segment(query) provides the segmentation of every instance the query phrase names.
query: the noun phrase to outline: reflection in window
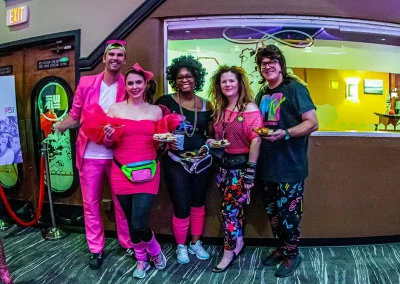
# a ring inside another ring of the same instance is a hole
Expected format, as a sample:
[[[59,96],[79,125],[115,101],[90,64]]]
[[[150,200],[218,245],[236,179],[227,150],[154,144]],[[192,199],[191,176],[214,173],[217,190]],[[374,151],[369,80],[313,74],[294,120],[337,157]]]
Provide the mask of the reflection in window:
[[[209,79],[219,64],[235,65],[243,67],[247,71],[255,95],[261,87],[259,83],[261,77],[256,67],[255,60],[255,52],[257,48],[270,44],[276,44],[285,54],[290,73],[306,84],[317,107],[317,112],[320,123],[320,131],[356,131],[395,130],[394,126],[390,124],[386,127],[379,117],[391,114],[393,119],[400,110],[400,104],[397,90],[400,85],[400,43],[398,36],[380,35],[378,29],[368,33],[359,33],[352,31],[345,31],[332,27],[324,27],[268,26],[260,27],[250,26],[251,18],[248,26],[232,27],[192,28],[188,29],[182,25],[182,29],[175,26],[168,31],[168,44],[167,63],[170,64],[173,58],[190,53],[201,61],[208,73],[205,86],[200,96],[207,97],[207,91],[209,84]]]

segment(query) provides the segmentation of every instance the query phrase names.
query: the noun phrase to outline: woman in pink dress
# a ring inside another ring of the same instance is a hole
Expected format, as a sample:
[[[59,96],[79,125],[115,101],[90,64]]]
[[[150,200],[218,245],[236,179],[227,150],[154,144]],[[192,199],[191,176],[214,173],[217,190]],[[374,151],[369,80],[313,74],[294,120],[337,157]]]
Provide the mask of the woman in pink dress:
[[[134,278],[144,278],[150,266],[150,261],[154,263],[155,267],[160,270],[166,268],[166,259],[152,231],[147,225],[148,217],[155,197],[158,192],[160,177],[159,163],[157,161],[157,145],[153,138],[157,128],[157,122],[163,118],[163,113],[161,108],[152,104],[152,99],[156,90],[155,82],[150,80],[153,76],[152,72],[144,71],[137,63],[125,75],[125,82],[127,97],[125,101],[111,105],[106,115],[113,119],[113,124],[108,124],[104,128],[104,135],[103,144],[114,149],[114,162],[111,169],[111,188],[116,195],[126,215],[129,224],[131,237],[137,261],[137,265],[133,273]],[[130,172],[133,166],[140,170]],[[142,170],[143,166],[147,169]]]

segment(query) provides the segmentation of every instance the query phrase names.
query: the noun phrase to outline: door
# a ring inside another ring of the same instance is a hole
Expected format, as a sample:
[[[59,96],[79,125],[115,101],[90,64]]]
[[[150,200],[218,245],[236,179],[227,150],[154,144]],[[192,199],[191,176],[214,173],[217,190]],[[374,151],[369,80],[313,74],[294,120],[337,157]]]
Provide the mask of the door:
[[[0,68],[10,66],[11,74],[15,76],[17,100],[18,121],[21,139],[21,149],[24,163],[6,168],[0,168],[0,182],[5,187],[14,189],[7,192],[8,197],[21,200],[31,200],[35,205],[37,200],[33,200],[32,196],[37,197],[39,190],[39,171],[40,153],[44,139],[49,138],[49,155],[50,175],[55,203],[70,205],[82,205],[81,196],[78,190],[79,179],[75,164],[75,147],[76,131],[68,131],[62,135],[51,130],[51,126],[57,119],[66,115],[71,106],[78,75],[76,67],[75,36],[50,40],[46,36],[46,42],[17,48],[13,47],[12,51],[0,53]]]

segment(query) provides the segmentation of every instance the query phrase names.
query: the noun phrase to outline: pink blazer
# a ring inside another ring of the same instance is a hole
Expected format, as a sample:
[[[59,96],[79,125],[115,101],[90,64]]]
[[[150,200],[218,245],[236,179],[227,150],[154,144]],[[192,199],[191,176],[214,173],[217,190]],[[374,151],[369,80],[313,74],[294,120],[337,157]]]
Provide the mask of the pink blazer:
[[[89,105],[99,103],[101,82],[103,81],[104,72],[97,75],[81,77],[78,86],[74,95],[73,104],[69,114],[74,120],[82,121],[81,115],[83,110]],[[87,145],[88,139],[83,133],[82,129],[79,129],[78,137],[76,143],[76,166],[79,171],[82,165],[83,156]],[[121,73],[118,83],[116,99],[116,102],[122,102],[125,98],[125,88],[124,77]]]

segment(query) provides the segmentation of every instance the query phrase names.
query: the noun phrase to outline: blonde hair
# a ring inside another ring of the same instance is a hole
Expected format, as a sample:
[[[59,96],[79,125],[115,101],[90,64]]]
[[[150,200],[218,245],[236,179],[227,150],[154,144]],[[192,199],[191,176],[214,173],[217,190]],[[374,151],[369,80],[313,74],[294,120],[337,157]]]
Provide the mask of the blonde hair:
[[[229,72],[234,73],[238,81],[239,86],[238,90],[239,94],[237,105],[239,109],[239,112],[243,112],[245,109],[248,103],[254,102],[253,95],[247,75],[244,69],[240,67],[223,65],[219,67],[217,71],[213,75],[211,79],[211,84],[209,88],[209,97],[213,105],[214,111],[214,121],[219,123],[222,119],[222,115],[226,108],[228,104],[228,100],[222,92],[221,87],[221,78],[222,74]]]

